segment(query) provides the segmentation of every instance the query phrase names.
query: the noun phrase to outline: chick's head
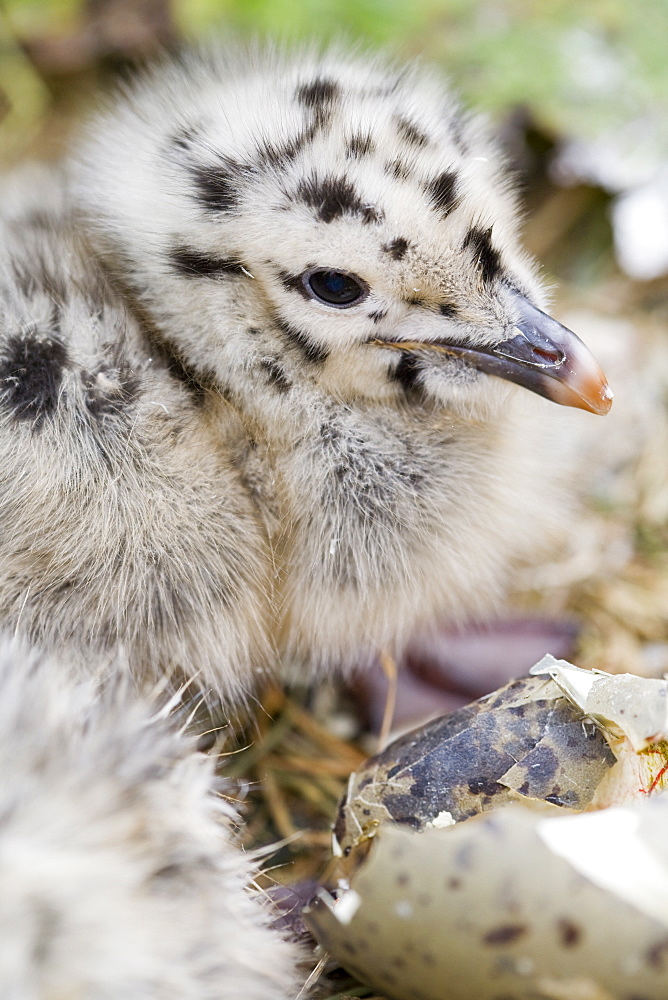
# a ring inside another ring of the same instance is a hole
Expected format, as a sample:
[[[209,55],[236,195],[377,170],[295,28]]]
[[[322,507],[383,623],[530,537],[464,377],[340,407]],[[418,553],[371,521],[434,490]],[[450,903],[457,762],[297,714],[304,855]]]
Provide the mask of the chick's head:
[[[161,324],[177,330],[178,348],[195,366],[227,371],[266,355],[267,343],[287,355],[291,379],[305,377],[339,399],[429,401],[476,420],[495,416],[514,382],[554,401],[604,413],[612,397],[599,367],[579,339],[543,312],[544,297],[533,263],[519,245],[517,205],[504,160],[480,120],[461,112],[451,94],[429,72],[334,54],[291,57],[264,54],[229,60],[217,53],[160,70],[97,124],[88,143],[79,175],[83,200],[100,227],[103,242]]]

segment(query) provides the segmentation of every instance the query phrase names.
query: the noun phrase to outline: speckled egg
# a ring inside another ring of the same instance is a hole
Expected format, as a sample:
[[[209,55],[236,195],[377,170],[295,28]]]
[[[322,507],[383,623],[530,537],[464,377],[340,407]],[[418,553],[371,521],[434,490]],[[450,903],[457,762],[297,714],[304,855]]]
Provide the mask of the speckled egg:
[[[349,888],[335,899],[324,890],[305,916],[308,926],[331,954],[362,981],[393,1000],[667,1000],[668,981],[668,799],[662,796],[638,806],[614,808],[592,813],[543,815],[516,804],[445,829],[433,829],[417,834],[390,824],[380,831],[366,861],[352,877]]]
[[[548,656],[534,670],[536,675],[513,682],[480,701],[401,738],[354,773],[336,819],[333,853],[338,857],[338,887],[324,887],[305,915],[306,924],[329,953],[362,981],[392,1000],[666,1000],[668,993],[668,686],[664,681],[586,671]]]

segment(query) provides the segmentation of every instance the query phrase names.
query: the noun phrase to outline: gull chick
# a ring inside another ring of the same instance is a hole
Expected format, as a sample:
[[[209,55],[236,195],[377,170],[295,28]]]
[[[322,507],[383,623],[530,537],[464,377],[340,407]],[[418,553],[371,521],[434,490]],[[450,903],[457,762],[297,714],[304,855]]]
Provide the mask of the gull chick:
[[[290,58],[268,51],[236,56],[212,50],[189,54],[146,75],[96,119],[62,179],[18,182],[4,221],[0,255],[0,435],[3,518],[0,621],[83,670],[123,653],[137,677],[192,676],[234,701],[252,688],[254,672],[280,662],[315,671],[363,662],[381,649],[396,655],[416,628],[486,612],[502,593],[514,564],[539,550],[554,521],[549,403],[531,401],[527,392],[603,414],[612,398],[599,367],[575,335],[547,316],[535,267],[518,243],[518,209],[503,159],[478,119],[464,113],[431,72],[333,53]]]
[[[487,613],[504,592],[516,562],[535,556],[560,526],[557,402],[604,414],[612,399],[599,367],[576,336],[548,316],[536,269],[519,244],[517,204],[502,157],[481,122],[466,113],[431,72],[341,53],[283,55],[265,50],[237,56],[211,49],[189,53],[144,75],[98,114],[69,162],[51,169],[29,168],[6,180],[0,201],[0,626],[48,656],[7,648],[0,652],[0,747],[10,777],[0,794],[0,992],[13,1000],[156,998],[285,1000],[294,994],[298,953],[278,937],[258,899],[245,894],[252,868],[233,847],[229,816],[214,809],[215,783],[204,761],[156,715],[156,696],[147,704],[117,675],[126,673],[148,691],[193,680],[231,706],[247,698],[261,672],[281,665],[316,674],[400,652],[416,629]]]

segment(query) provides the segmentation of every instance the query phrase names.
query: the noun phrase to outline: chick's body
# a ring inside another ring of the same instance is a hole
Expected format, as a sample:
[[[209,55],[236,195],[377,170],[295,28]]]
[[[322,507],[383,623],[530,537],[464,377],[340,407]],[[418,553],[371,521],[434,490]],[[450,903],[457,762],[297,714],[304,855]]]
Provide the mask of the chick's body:
[[[493,378],[530,300],[542,302],[532,267],[517,245],[516,209],[498,154],[477,121],[464,116],[430,75],[332,55],[291,60],[267,53],[235,61],[208,51],[156,71],[98,119],[63,179],[18,181],[3,224],[0,281],[0,360],[3,533],[0,621],[79,665],[109,661],[121,651],[140,677],[185,672],[232,698],[251,688],[253,671],[281,660],[318,668],[362,662],[380,648],[397,651],[417,626],[486,612],[504,587],[513,564],[542,544],[555,517],[550,463],[545,461],[548,406],[511,384],[518,374]],[[420,346],[445,343],[441,354]]]
[[[0,795],[0,898],[0,992],[13,1000],[163,998],[279,1000],[294,995],[298,954],[271,928],[259,898],[249,899],[243,884],[254,874],[231,844],[230,820],[216,809],[212,774],[185,739],[168,733],[149,707],[114,681],[126,663],[142,686],[192,678],[233,704],[253,688],[254,672],[289,662],[314,671],[365,662],[380,649],[396,653],[418,626],[484,613],[502,592],[514,563],[541,548],[559,515],[548,404],[521,388],[603,413],[609,402],[601,373],[578,340],[540,311],[541,289],[517,242],[516,209],[497,152],[476,120],[460,115],[451,97],[428,75],[336,55],[290,59],[268,53],[236,59],[205,51],[148,75],[93,123],[80,151],[62,170],[26,170],[4,183],[0,225],[0,626],[49,652],[49,660],[0,646],[0,754],[22,763]],[[107,676],[107,694],[87,685],[86,675]]]
[[[234,847],[235,811],[220,793],[229,790],[214,774],[213,761],[193,752],[192,742],[174,731],[174,726],[122,680],[100,691],[94,683],[71,681],[61,663],[2,640],[0,644],[0,765],[2,769],[0,844],[0,993],[4,1000],[279,1000],[297,997],[299,951],[270,926],[272,918],[261,892],[250,893],[245,886],[256,874],[257,861]]]

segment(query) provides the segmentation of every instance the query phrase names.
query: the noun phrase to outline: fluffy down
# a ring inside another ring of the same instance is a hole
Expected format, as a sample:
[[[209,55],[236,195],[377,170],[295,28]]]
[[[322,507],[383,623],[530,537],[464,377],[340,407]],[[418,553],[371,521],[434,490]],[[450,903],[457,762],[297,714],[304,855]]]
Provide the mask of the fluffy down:
[[[73,683],[58,664],[5,641],[0,647],[0,965],[0,991],[4,1000],[275,1000],[294,997],[296,952],[269,927],[270,915],[261,895],[246,888],[254,873],[254,861],[234,847],[235,812],[223,796],[209,759],[193,751],[192,741],[179,734],[154,704],[137,699],[122,680],[103,691],[93,683]]]

